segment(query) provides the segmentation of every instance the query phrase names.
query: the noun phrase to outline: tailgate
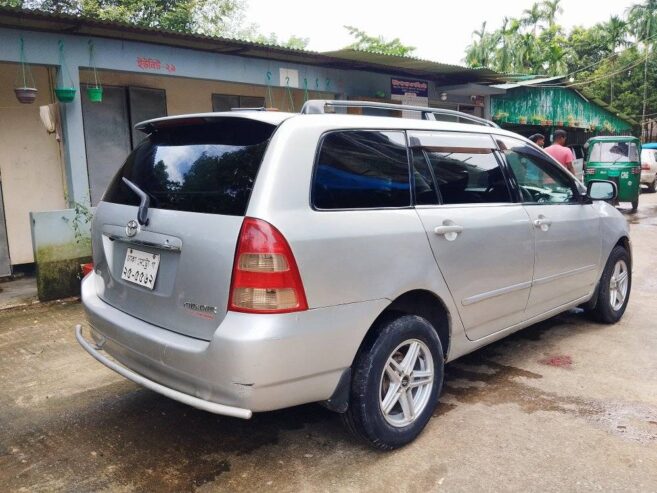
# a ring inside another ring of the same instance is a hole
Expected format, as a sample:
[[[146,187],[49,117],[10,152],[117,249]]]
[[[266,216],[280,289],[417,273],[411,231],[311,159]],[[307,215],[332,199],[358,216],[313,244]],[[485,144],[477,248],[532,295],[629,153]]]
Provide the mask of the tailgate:
[[[97,294],[105,302],[139,319],[176,332],[209,341],[226,314],[236,245],[252,189],[270,137],[276,126],[267,123],[232,117],[198,123],[198,119],[169,123],[161,130],[151,128],[152,134],[133,151],[111,184],[96,211],[92,228],[92,235]],[[140,207],[140,195],[148,196],[150,204]],[[138,210],[146,213],[141,218],[142,224],[137,224]]]

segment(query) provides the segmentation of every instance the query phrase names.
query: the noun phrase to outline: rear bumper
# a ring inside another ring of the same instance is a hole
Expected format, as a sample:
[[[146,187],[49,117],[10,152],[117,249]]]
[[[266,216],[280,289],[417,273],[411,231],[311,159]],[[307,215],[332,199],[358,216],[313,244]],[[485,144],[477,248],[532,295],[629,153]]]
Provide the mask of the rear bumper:
[[[326,400],[332,395],[344,370],[349,367],[368,328],[389,302],[385,299],[329,307],[288,314],[262,315],[228,312],[210,341],[200,340],[161,328],[133,317],[101,300],[96,293],[93,272],[82,281],[82,300],[91,329],[91,338],[129,374],[123,373],[92,354],[96,359],[133,381],[178,400],[197,399],[186,403],[200,407],[199,401],[226,407],[226,415],[236,409],[242,414],[278,409],[305,403]]]
[[[654,182],[656,178],[657,173],[654,171],[642,171],[641,174],[641,178],[640,180],[641,184],[650,184]]]
[[[113,361],[102,354],[102,341],[96,344],[88,342],[82,334],[82,325],[76,325],[76,338],[81,346],[93,357],[98,361],[126,378],[136,383],[173,399],[197,408],[203,410],[216,414],[224,415],[246,419],[250,419],[253,414],[250,410],[227,406],[220,404],[207,401],[175,390],[148,379],[129,369]]]

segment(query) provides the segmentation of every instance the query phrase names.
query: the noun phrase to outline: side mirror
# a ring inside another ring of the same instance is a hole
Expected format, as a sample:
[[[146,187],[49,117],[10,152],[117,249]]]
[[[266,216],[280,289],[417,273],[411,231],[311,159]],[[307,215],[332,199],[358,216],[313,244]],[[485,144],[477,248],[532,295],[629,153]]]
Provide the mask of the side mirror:
[[[617,197],[618,192],[616,183],[615,182],[603,180],[590,180],[587,185],[587,197],[593,200],[614,201]]]

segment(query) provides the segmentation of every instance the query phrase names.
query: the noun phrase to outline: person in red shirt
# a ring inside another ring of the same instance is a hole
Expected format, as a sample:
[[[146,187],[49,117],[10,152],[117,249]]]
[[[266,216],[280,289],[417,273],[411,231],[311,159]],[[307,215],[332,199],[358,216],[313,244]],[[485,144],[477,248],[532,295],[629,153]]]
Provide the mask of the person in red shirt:
[[[559,129],[554,132],[553,139],[553,144],[543,150],[550,155],[569,171],[574,175],[573,160],[573,155],[571,149],[565,147],[567,135],[564,130]]]

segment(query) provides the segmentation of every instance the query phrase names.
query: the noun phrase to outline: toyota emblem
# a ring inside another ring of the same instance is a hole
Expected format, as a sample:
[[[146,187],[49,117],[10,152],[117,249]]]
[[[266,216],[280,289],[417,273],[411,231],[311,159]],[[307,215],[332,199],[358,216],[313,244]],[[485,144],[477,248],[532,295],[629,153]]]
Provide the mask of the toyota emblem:
[[[125,229],[127,237],[132,237],[136,235],[139,230],[139,225],[137,221],[135,220],[130,220],[127,224]]]

